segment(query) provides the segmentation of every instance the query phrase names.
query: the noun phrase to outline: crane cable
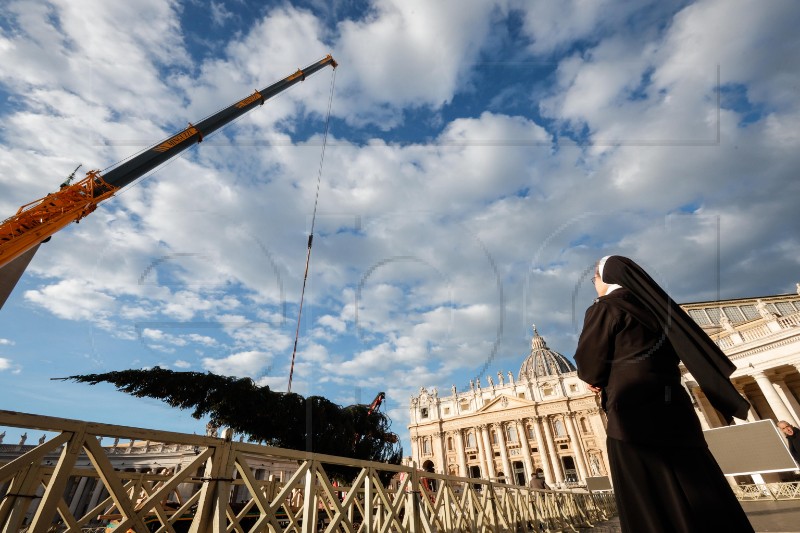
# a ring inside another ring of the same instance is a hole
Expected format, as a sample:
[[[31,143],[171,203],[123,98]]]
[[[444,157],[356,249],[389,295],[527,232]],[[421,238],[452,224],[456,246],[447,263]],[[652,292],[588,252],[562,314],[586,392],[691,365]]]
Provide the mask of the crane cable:
[[[288,392],[291,393],[292,382],[294,366],[299,336],[305,289],[307,283],[311,252],[313,240],[315,224],[323,165],[327,142],[328,135],[332,101],[336,74],[336,68],[332,73],[327,114],[325,124],[323,142],[318,172],[318,176],[315,200],[310,231],[307,244],[307,254],[302,288],[297,321],[296,332],[291,360],[290,371],[288,385]]]

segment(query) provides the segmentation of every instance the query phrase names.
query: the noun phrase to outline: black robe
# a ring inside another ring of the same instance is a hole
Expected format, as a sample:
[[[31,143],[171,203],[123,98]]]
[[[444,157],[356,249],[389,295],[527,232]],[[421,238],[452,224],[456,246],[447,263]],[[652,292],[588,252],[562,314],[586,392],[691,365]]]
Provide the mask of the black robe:
[[[695,321],[691,319],[669,295],[638,265],[630,259],[620,256],[610,256],[605,263],[601,279],[607,284],[618,284],[632,292],[641,305],[640,318],[646,310],[657,320],[659,329],[672,345],[677,354],[688,370],[697,381],[704,393],[712,404],[724,417],[730,425],[734,416],[743,420],[747,417],[750,405],[738,392],[729,380],[729,376],[735,371],[736,367]]]
[[[657,292],[648,287],[649,295],[640,300],[638,292],[621,288],[597,299],[587,312],[575,356],[579,378],[602,389],[602,404],[608,417],[607,444],[612,480],[623,532],[753,532],[752,527],[708,448],[688,394],[680,384],[679,355],[705,391],[704,383],[715,390],[708,398],[727,416],[746,416],[748,405],[727,379],[734,367],[720,351],[708,351],[703,340],[695,337],[687,321],[691,321],[656,284]],[[623,259],[613,255],[605,264],[603,282],[621,284],[628,283],[643,289],[631,278],[643,279],[640,273],[630,274],[630,265],[614,260]],[[630,262],[636,269],[649,278],[635,263]],[[614,275],[608,276],[609,266]]]
[[[608,418],[607,434],[611,438],[631,442],[678,446],[706,447],[698,419],[694,412],[690,398],[680,382],[679,359],[669,341],[663,334],[656,320],[627,289],[622,288],[600,298],[587,310],[583,329],[575,356],[579,378],[588,383],[602,388],[602,403]]]

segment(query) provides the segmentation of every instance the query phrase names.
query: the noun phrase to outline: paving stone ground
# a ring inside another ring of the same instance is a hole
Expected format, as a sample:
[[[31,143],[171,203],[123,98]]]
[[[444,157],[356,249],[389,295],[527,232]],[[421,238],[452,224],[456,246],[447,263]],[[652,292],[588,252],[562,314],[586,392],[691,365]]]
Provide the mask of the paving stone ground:
[[[788,501],[766,501],[742,502],[743,507],[756,533],[800,533],[800,501],[796,500]],[[580,529],[581,533],[621,533],[618,516],[609,521],[598,524],[593,528],[586,528]]]

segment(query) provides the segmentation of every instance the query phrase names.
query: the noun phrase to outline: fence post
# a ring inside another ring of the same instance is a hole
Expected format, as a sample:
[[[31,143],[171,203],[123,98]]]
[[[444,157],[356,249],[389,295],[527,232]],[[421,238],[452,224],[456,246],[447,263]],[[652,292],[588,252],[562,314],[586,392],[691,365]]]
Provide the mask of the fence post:
[[[420,502],[419,500],[421,491],[420,478],[415,462],[411,462],[411,482],[410,491],[408,492],[406,512],[409,517],[409,533],[422,533],[420,518]]]
[[[223,481],[232,477],[232,471],[233,459],[231,455],[232,439],[232,430],[228,428],[223,433],[223,442],[214,448],[214,452],[208,460],[202,479],[203,483],[196,513],[190,529],[190,533],[204,533],[208,531],[226,531],[226,512],[230,494],[223,493],[228,489],[231,483]]]

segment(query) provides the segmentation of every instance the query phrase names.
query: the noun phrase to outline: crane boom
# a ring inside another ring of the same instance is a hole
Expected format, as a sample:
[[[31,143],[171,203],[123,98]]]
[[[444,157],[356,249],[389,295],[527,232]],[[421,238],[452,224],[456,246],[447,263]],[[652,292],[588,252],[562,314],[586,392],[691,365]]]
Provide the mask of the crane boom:
[[[39,244],[64,227],[79,220],[95,210],[98,204],[114,195],[120,188],[124,187],[224,126],[314,73],[329,65],[336,69],[337,64],[330,54],[322,59],[263,89],[259,90],[205,119],[162,141],[101,175],[100,170],[90,170],[85,178],[71,184],[69,179],[63,183],[60,190],[20,207],[17,213],[0,223],[0,279],[0,284],[10,292]],[[15,272],[14,279],[8,280],[7,267],[16,262],[9,270]],[[0,302],[0,308],[6,299],[2,298]]]

